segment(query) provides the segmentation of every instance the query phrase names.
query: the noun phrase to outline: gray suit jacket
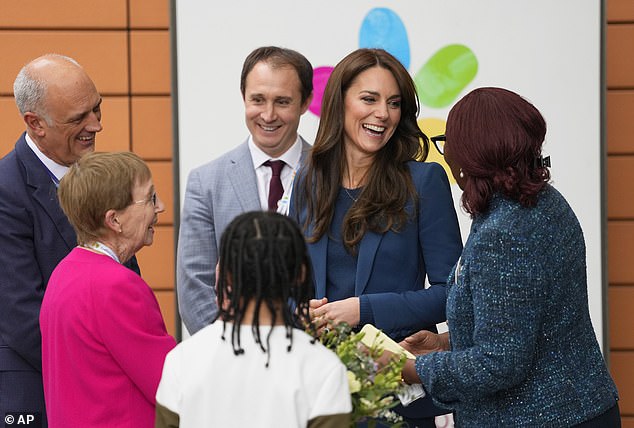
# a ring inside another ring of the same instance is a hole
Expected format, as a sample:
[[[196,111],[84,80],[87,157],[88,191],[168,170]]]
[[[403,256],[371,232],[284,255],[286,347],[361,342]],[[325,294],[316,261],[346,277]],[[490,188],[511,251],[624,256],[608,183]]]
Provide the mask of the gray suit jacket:
[[[180,315],[189,333],[193,334],[215,320],[218,310],[216,305],[215,282],[215,272],[221,235],[230,222],[238,215],[245,212],[261,209],[258,193],[256,176],[247,142],[216,159],[191,171],[188,178],[184,203],[182,211],[178,243],[177,260],[177,289]],[[311,147],[304,139],[300,137],[303,147],[301,159],[302,163]]]

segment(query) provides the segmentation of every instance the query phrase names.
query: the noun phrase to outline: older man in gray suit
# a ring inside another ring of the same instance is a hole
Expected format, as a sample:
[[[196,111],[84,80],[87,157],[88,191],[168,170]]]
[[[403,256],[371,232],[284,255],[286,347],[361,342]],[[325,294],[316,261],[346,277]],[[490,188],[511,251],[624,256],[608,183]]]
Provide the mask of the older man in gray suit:
[[[245,107],[245,120],[251,135],[246,141],[226,154],[194,170],[189,174],[181,220],[177,257],[177,289],[179,301],[179,311],[189,333],[193,334],[215,320],[217,313],[215,294],[215,274],[220,238],[224,230],[234,217],[246,211],[274,209],[283,212],[288,201],[294,175],[310,146],[297,132],[300,118],[307,110],[312,98],[312,66],[304,56],[295,51],[277,47],[262,47],[251,52],[244,62],[240,85]]]

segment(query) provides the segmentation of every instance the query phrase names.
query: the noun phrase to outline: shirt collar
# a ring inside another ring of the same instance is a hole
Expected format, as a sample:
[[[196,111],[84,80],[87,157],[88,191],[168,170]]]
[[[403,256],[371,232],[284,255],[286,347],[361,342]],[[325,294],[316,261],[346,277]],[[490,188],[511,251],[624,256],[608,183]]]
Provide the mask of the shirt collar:
[[[292,146],[278,158],[272,158],[255,145],[252,136],[249,136],[248,145],[255,170],[268,160],[283,160],[293,171],[299,165],[302,151],[301,139],[298,135],[296,140]]]
[[[42,153],[38,147],[28,134],[26,132],[25,137],[26,142],[29,147],[35,154],[49,171],[53,174],[58,181],[65,175],[69,168],[69,167],[61,165],[55,162]]]

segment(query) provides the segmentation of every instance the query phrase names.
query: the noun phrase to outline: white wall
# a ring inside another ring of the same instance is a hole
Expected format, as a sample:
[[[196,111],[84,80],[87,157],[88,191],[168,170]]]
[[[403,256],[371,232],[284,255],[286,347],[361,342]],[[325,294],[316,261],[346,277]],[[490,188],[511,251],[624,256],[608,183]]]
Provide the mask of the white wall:
[[[252,49],[265,45],[278,45],[299,50],[310,60],[314,67],[334,65],[346,54],[359,47],[359,31],[365,16],[375,7],[387,7],[398,15],[406,28],[410,49],[410,72],[413,76],[436,51],[446,45],[457,43],[468,46],[478,59],[478,70],[474,79],[460,92],[459,97],[479,86],[501,86],[519,93],[533,102],[546,118],[548,128],[545,151],[551,155],[553,184],[566,196],[579,218],[585,233],[588,256],[589,297],[591,314],[600,344],[602,340],[601,264],[600,129],[600,66],[601,2],[597,0],[481,0],[476,2],[467,0],[394,0],[387,2],[363,0],[322,0],[315,2],[296,0],[237,0],[221,3],[204,0],[177,0],[176,5],[178,69],[180,180],[182,197],[189,171],[241,143],[247,136],[239,85],[242,62]],[[319,119],[309,111],[302,119],[300,133],[309,140],[313,140]],[[420,118],[445,119],[450,106],[438,109],[422,105]],[[462,214],[461,225],[464,238],[468,234],[469,220]],[[455,201],[459,204],[459,189],[454,186]]]

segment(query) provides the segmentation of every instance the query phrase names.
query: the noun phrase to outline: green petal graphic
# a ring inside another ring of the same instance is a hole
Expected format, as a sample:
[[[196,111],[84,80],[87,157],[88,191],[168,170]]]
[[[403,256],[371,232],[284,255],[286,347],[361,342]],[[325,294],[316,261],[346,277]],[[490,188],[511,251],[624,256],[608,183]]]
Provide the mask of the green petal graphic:
[[[445,46],[435,53],[419,71],[414,78],[421,103],[429,107],[438,108],[446,107],[455,100],[458,95],[475,76],[478,69],[478,63],[474,53],[466,46],[458,44]]]

